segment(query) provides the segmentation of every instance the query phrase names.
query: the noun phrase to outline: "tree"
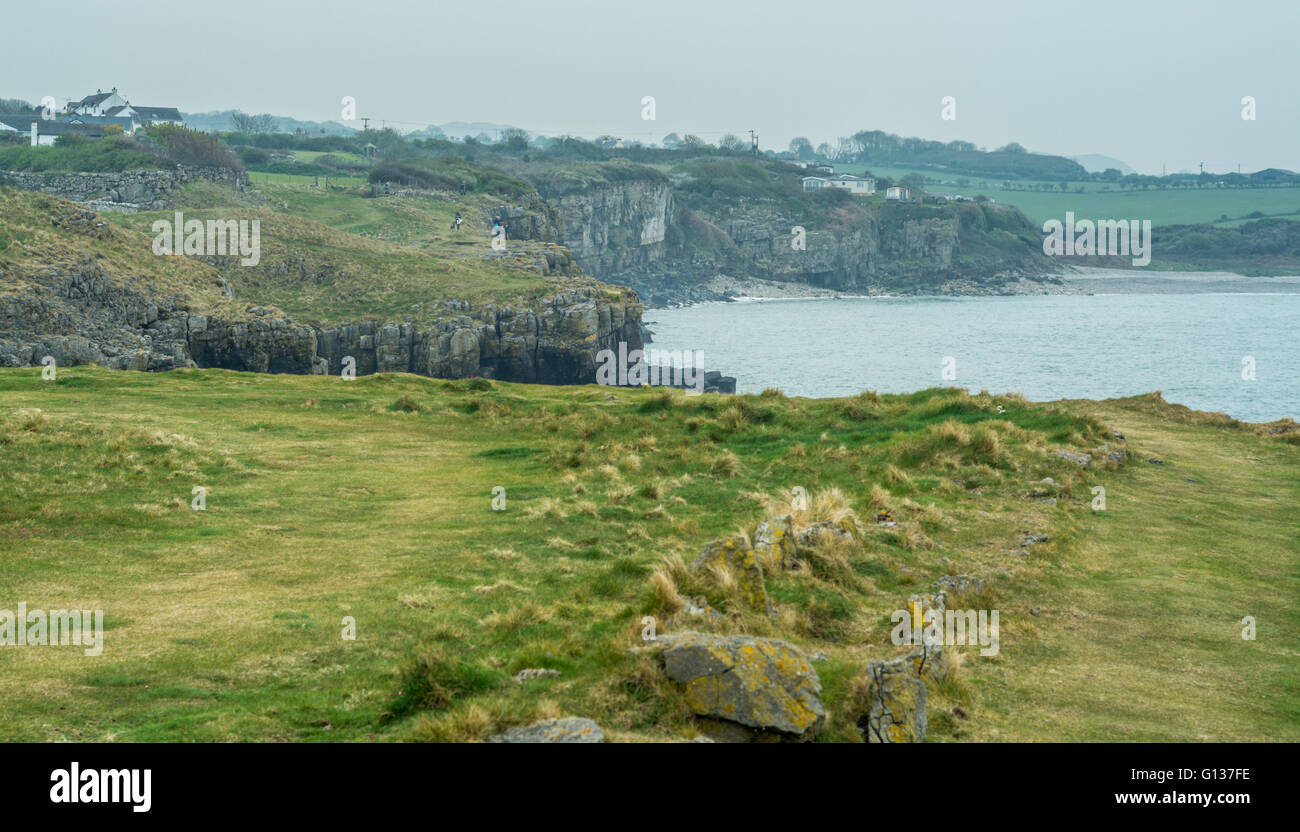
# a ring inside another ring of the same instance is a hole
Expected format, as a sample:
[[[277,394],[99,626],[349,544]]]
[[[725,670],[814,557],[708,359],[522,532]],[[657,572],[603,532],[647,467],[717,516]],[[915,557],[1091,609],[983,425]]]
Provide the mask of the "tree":
[[[808,138],[804,137],[795,137],[790,142],[788,148],[799,160],[808,160],[812,159],[814,155],[813,146]]]
[[[24,100],[15,98],[0,98],[0,112],[11,114],[19,114],[38,113],[41,109]]]
[[[1027,151],[1021,144],[1014,142],[1012,142],[1000,148],[995,152],[1008,153],[1015,153],[1020,154],[1027,153]]]
[[[902,178],[901,184],[909,190],[911,196],[918,199],[925,191],[925,181],[923,176],[919,174],[913,173]]]
[[[699,137],[692,134],[687,134],[682,140],[680,145],[682,149],[691,150],[698,150],[707,146],[705,142]]]
[[[521,152],[527,150],[529,146],[529,140],[527,132],[518,128],[508,128],[502,134],[501,138],[503,144],[507,150]]]
[[[673,150],[677,149],[680,145],[682,141],[675,131],[664,136],[662,140],[662,144],[666,149]]]
[[[244,134],[269,133],[274,132],[277,125],[276,119],[269,114],[251,115],[236,110],[231,116],[231,120],[237,132]]]
[[[742,142],[736,135],[728,133],[721,138],[718,145],[722,150],[735,151],[742,148]]]

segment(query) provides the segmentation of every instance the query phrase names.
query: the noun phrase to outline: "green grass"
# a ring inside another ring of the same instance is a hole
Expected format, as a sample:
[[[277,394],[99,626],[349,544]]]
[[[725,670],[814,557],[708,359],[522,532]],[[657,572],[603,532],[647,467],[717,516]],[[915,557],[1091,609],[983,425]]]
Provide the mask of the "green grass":
[[[637,644],[643,614],[670,621],[670,603],[650,579],[666,558],[691,559],[709,541],[760,521],[794,484],[868,517],[885,498],[902,522],[895,530],[865,524],[863,548],[820,561],[811,571],[768,573],[777,619],[746,612],[722,587],[676,582],[727,614],[717,629],[780,637],[829,657],[817,663],[832,720],[821,739],[849,740],[855,685],[866,660],[890,655],[888,613],[946,571],[1007,572],[990,598],[1002,612],[1002,655],[968,655],[960,675],[931,690],[932,739],[1297,739],[1296,510],[1300,445],[1199,418],[1152,399],[1046,405],[948,390],[836,400],[701,396],[593,387],[549,387],[383,375],[356,379],[191,371],[154,375],[73,367],[42,383],[39,369],[0,370],[0,608],[102,608],[109,624],[102,657],[86,657],[76,648],[0,649],[7,705],[0,740],[467,740],[546,715],[590,715],[616,740],[659,740],[694,733],[680,697]],[[1167,463],[1083,472],[1047,452],[1050,446],[1092,447],[1108,424],[1128,433],[1130,445]],[[1063,503],[1049,508],[1023,496],[1043,476],[1056,478]],[[1007,552],[1031,526],[1053,537],[1025,561]],[[558,668],[563,675],[517,685],[507,676],[529,666]],[[1236,622],[1249,613],[1261,622],[1258,641],[1242,642]],[[1087,508],[1094,483],[1108,488],[1107,513]],[[195,484],[209,488],[205,513],[188,507]],[[356,618],[357,641],[341,639],[343,616]],[[495,486],[506,488],[506,510],[490,508]]]
[[[1016,183],[1027,185],[1049,184],[1052,191],[1004,190],[1002,181],[963,174],[903,168],[879,167],[863,164],[836,165],[836,173],[859,173],[867,168],[878,176],[900,179],[909,174],[919,174],[943,183],[927,183],[927,192],[971,195],[984,194],[998,203],[1014,205],[1039,226],[1048,219],[1064,220],[1066,211],[1073,211],[1078,219],[1149,219],[1155,225],[1218,223],[1225,214],[1229,223],[1244,221],[1251,212],[1259,211],[1267,215],[1289,216],[1300,212],[1300,188],[1292,187],[1240,189],[1228,188],[1121,190],[1117,184],[1093,182],[1070,182],[1068,192],[1060,192],[1058,183]],[[969,184],[956,184],[963,179]]]
[[[369,319],[398,320],[409,317],[419,321],[439,314],[443,300],[524,303],[554,290],[558,283],[539,276],[532,257],[514,246],[508,256],[492,253],[484,197],[472,196],[463,202],[397,197],[370,197],[369,188],[334,188],[332,179],[330,191],[307,184],[264,186],[259,193],[239,194],[203,182],[182,187],[176,202],[187,220],[260,220],[261,261],[255,266],[241,266],[235,258],[213,263],[242,302],[276,306],[295,319],[331,324]],[[155,219],[173,220],[173,209],[104,216],[115,225],[147,236]],[[450,231],[451,219],[459,209],[468,221],[459,233]],[[593,282],[586,278],[569,278],[566,286]],[[544,250],[549,244],[537,243],[531,246]]]

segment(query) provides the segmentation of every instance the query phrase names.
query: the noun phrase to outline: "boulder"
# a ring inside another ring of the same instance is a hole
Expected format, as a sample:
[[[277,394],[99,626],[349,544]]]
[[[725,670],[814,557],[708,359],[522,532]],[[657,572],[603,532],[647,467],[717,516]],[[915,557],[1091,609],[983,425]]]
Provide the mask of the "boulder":
[[[788,565],[794,554],[792,517],[788,514],[772,518],[759,524],[754,534],[754,550],[762,562],[768,562],[780,567]]]
[[[853,535],[844,528],[828,521],[818,521],[798,531],[795,536],[795,544],[797,549],[811,549],[819,545],[824,535],[829,535],[831,539],[841,539],[847,541],[853,541]]]
[[[658,637],[667,676],[683,686],[687,703],[697,715],[726,720],[756,729],[776,731],[801,738],[810,738],[820,730],[825,721],[825,712],[821,700],[821,683],[816,671],[800,650],[783,641],[741,635],[725,636],[689,632],[662,636]]]
[[[926,707],[926,690],[924,682],[914,673],[909,658],[900,658],[895,660],[870,662],[865,669],[870,683],[868,713],[858,722],[867,743],[891,743],[924,742],[927,728]]]
[[[602,729],[593,721],[585,718],[565,717],[566,718],[542,720],[527,726],[516,727],[485,739],[486,743],[599,743],[605,740]]]
[[[702,573],[720,566],[726,569],[736,581],[742,598],[751,607],[773,613],[774,609],[766,592],[764,577],[753,548],[742,536],[717,540],[709,543],[701,554],[690,566],[691,572]]]

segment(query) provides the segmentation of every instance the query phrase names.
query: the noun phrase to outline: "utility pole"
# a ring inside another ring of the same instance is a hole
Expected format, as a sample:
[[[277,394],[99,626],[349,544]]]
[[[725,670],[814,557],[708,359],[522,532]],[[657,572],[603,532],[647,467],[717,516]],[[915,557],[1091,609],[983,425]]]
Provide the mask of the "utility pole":
[[[1204,163],[1202,162],[1200,163],[1199,164],[1200,174],[1203,175],[1204,173]]]
[[[751,151],[752,155],[756,156],[758,155],[757,132],[752,129],[748,131],[751,137]]]
[[[368,124],[369,118],[364,116],[361,120],[363,121],[363,131],[368,130]]]

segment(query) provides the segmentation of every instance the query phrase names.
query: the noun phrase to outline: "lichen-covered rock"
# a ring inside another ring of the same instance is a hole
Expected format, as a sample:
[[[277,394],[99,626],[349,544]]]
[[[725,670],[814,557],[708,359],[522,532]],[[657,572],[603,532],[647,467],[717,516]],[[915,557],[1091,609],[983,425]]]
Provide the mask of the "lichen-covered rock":
[[[924,678],[943,672],[947,667],[943,644],[944,632],[944,620],[947,594],[943,589],[935,593],[912,594],[909,598],[907,608],[912,623],[920,622],[921,626],[914,629],[912,643],[916,646],[906,657],[917,675]],[[932,613],[931,621],[926,622],[926,615]]]
[[[764,577],[754,550],[743,536],[717,540],[708,544],[702,553],[690,566],[691,572],[704,573],[718,567],[726,569],[737,583],[742,599],[751,607],[773,613],[774,609],[766,592]]]
[[[779,567],[789,566],[794,554],[794,548],[792,518],[788,514],[772,518],[759,524],[753,538],[753,548],[761,561],[771,563]]]
[[[1086,467],[1090,464],[1092,457],[1088,454],[1072,451],[1065,449],[1057,449],[1052,452],[1058,457],[1065,459],[1082,467]]]
[[[660,636],[656,642],[662,647],[665,670],[669,678],[683,685],[686,702],[697,715],[722,719],[757,729],[777,731],[802,738],[813,737],[825,722],[825,712],[821,700],[821,682],[815,670],[799,649],[783,641],[739,635],[725,636],[689,632]]]
[[[528,726],[515,727],[486,739],[486,743],[599,743],[605,740],[602,729],[592,720],[584,718],[566,717],[565,718],[543,720]]]
[[[867,665],[866,671],[870,684],[869,709],[859,723],[867,743],[890,743],[921,742],[925,740],[927,727],[926,706],[926,689],[923,681],[913,670],[909,659],[901,658],[888,661],[874,661]]]
[[[936,589],[957,593],[977,592],[983,588],[987,582],[983,579],[964,574],[945,575],[938,579],[934,585]]]
[[[797,549],[811,549],[820,545],[824,537],[851,542],[854,538],[852,533],[842,526],[826,521],[818,521],[798,531],[795,536],[795,544]]]

